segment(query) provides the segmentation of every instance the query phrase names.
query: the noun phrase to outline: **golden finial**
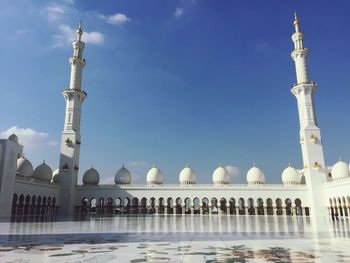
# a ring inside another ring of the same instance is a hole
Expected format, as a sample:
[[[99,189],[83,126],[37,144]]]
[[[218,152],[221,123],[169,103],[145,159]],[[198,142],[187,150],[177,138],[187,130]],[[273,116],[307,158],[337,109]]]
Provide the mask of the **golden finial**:
[[[77,31],[77,40],[80,41],[81,41],[81,37],[83,33],[82,27],[82,23],[80,19]]]
[[[339,161],[342,161],[342,158],[340,154],[339,157]]]
[[[293,23],[295,27],[296,32],[299,32],[299,22],[296,12],[294,14],[294,22]]]

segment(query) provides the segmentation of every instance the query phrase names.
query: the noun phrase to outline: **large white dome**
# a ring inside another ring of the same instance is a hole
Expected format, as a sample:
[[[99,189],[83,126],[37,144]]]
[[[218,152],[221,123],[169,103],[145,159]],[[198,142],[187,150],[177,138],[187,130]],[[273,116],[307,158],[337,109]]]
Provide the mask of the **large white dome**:
[[[8,140],[18,143],[18,139],[17,135],[13,133],[13,134],[8,137]]]
[[[179,178],[180,185],[181,184],[195,184],[196,182],[196,177],[197,177],[193,169],[187,165],[185,168],[184,167],[180,173]]]
[[[349,168],[348,164],[343,161],[339,160],[332,168],[332,172],[331,172],[333,180],[335,180],[347,177],[349,176]]]
[[[264,184],[265,182],[265,177],[263,172],[259,168],[255,166],[255,163],[254,166],[252,168],[251,167],[247,173],[247,183],[250,184]]]
[[[154,184],[163,184],[163,174],[161,170],[157,167],[155,166],[148,171],[147,176],[147,184],[151,185]]]
[[[297,171],[296,169],[290,166],[289,166],[283,170],[282,175],[282,180],[283,184],[300,184],[301,182],[301,176]]]
[[[32,177],[35,179],[39,180],[46,181],[50,182],[52,179],[52,169],[44,161],[42,164],[37,167],[36,168],[33,173]]]
[[[213,173],[213,183],[216,185],[229,184],[229,182],[230,178],[228,173],[226,169],[221,164],[218,168],[217,167]]]
[[[92,167],[86,171],[83,176],[83,184],[86,185],[98,185],[99,183],[100,177],[98,171]]]
[[[17,159],[17,169],[16,174],[20,176],[25,176],[29,177],[33,175],[33,167],[30,161],[23,156]]]
[[[124,164],[123,167],[118,170],[115,175],[115,184],[130,184],[132,179],[131,174],[128,169],[124,167]]]
[[[53,173],[52,182],[55,183],[59,183],[60,176],[59,171],[59,169],[56,169]]]

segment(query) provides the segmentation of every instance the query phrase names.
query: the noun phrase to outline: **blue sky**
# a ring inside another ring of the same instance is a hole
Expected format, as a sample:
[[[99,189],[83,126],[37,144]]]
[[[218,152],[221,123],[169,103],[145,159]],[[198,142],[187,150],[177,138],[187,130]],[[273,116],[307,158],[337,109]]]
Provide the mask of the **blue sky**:
[[[82,119],[81,174],[92,164],[100,173],[103,182],[111,182],[115,172],[124,162],[134,175],[136,182],[145,182],[147,170],[156,164],[164,171],[166,183],[175,183],[183,166],[188,162],[197,173],[199,182],[210,183],[213,170],[221,163],[239,168],[240,175],[231,179],[231,182],[244,183],[246,173],[254,161],[264,171],[268,183],[280,182],[281,173],[290,161],[297,168],[301,166],[301,152],[298,137],[299,128],[296,101],[289,89],[295,81],[294,63],[290,57],[293,15],[297,11],[305,37],[305,44],[310,50],[309,68],[311,79],[320,84],[316,96],[316,109],[323,138],[326,163],[330,165],[337,161],[340,154],[346,162],[350,159],[349,91],[350,87],[349,1],[207,1],[203,0],[161,1],[116,1],[68,0],[56,1],[4,0],[0,12],[1,51],[0,68],[1,113],[0,130],[2,136],[15,129],[25,146],[25,153],[35,167],[44,159],[55,169],[58,165],[60,134],[63,128],[65,102],[60,92],[70,84],[68,58],[72,55],[71,42],[79,18],[83,20],[86,64],[83,77],[83,88],[88,92],[88,99],[84,102]]]

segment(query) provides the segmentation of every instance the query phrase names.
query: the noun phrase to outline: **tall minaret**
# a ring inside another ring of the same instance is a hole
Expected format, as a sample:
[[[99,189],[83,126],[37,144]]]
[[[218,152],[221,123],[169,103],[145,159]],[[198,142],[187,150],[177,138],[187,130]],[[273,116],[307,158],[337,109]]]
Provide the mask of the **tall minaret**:
[[[295,31],[292,36],[292,39],[294,43],[294,49],[291,53],[291,56],[295,62],[297,83],[292,87],[291,91],[297,99],[300,127],[300,139],[304,168],[303,172],[304,172],[306,183],[309,187],[311,195],[310,200],[314,207],[310,209],[320,209],[318,204],[324,205],[317,194],[322,187],[322,185],[326,180],[326,170],[324,158],[321,134],[318,125],[314,105],[314,94],[318,86],[314,82],[309,80],[307,60],[308,58],[308,49],[304,47],[304,34],[300,30],[300,23],[295,13],[294,25],[295,27]]]
[[[82,104],[87,95],[87,93],[81,89],[82,77],[82,70],[86,63],[85,59],[83,57],[83,52],[85,45],[81,40],[83,32],[80,22],[79,25],[76,38],[72,44],[73,48],[73,56],[68,60],[71,67],[70,84],[69,89],[67,89],[62,93],[66,101],[65,120],[63,134],[62,132],[60,159],[60,167],[59,165],[60,175],[61,193],[60,202],[59,215],[67,216],[72,214],[75,200],[75,191],[77,183],[79,164],[79,159],[81,139],[80,129],[81,107]]]

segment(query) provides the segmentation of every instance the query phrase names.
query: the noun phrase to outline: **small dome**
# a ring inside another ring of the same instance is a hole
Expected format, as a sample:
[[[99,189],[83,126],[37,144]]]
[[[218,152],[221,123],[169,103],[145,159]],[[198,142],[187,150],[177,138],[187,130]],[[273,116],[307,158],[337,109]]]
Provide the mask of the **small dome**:
[[[17,168],[16,175],[22,176],[26,176],[29,177],[33,175],[33,167],[30,161],[23,156],[18,159],[17,160]]]
[[[15,135],[14,133],[8,137],[8,140],[18,143],[18,139],[17,135]]]
[[[52,182],[55,183],[59,183],[59,178],[60,174],[59,173],[59,169],[56,169],[53,173]]]
[[[226,169],[221,164],[218,168],[217,167],[213,173],[213,183],[216,185],[225,184],[229,184],[229,180],[230,178],[228,173]]]
[[[36,168],[33,173],[32,177],[35,179],[39,180],[46,181],[50,182],[52,179],[52,169],[44,161],[42,164],[37,167]]]
[[[118,170],[115,175],[115,184],[130,184],[132,179],[130,171],[126,168],[125,168],[123,164],[123,167]]]
[[[151,184],[149,185],[156,184],[163,184],[163,174],[161,170],[157,167],[155,166],[148,171],[147,176],[147,184]]]
[[[191,168],[187,165],[185,168],[184,167],[180,173],[179,178],[179,180],[180,184],[195,184],[196,182],[196,177],[197,177],[193,169]]]
[[[282,180],[283,184],[300,184],[302,179],[300,175],[295,168],[294,168],[290,166],[286,168],[285,168],[282,173]]]
[[[332,168],[332,170],[331,172],[333,180],[335,180],[347,177],[349,176],[349,168],[348,164],[343,161],[339,160]]]
[[[247,183],[250,184],[264,184],[265,182],[265,177],[263,172],[259,168],[255,166],[255,163],[254,165],[247,173]]]
[[[100,177],[98,171],[92,167],[86,171],[83,176],[83,185],[98,185],[99,183]]]

